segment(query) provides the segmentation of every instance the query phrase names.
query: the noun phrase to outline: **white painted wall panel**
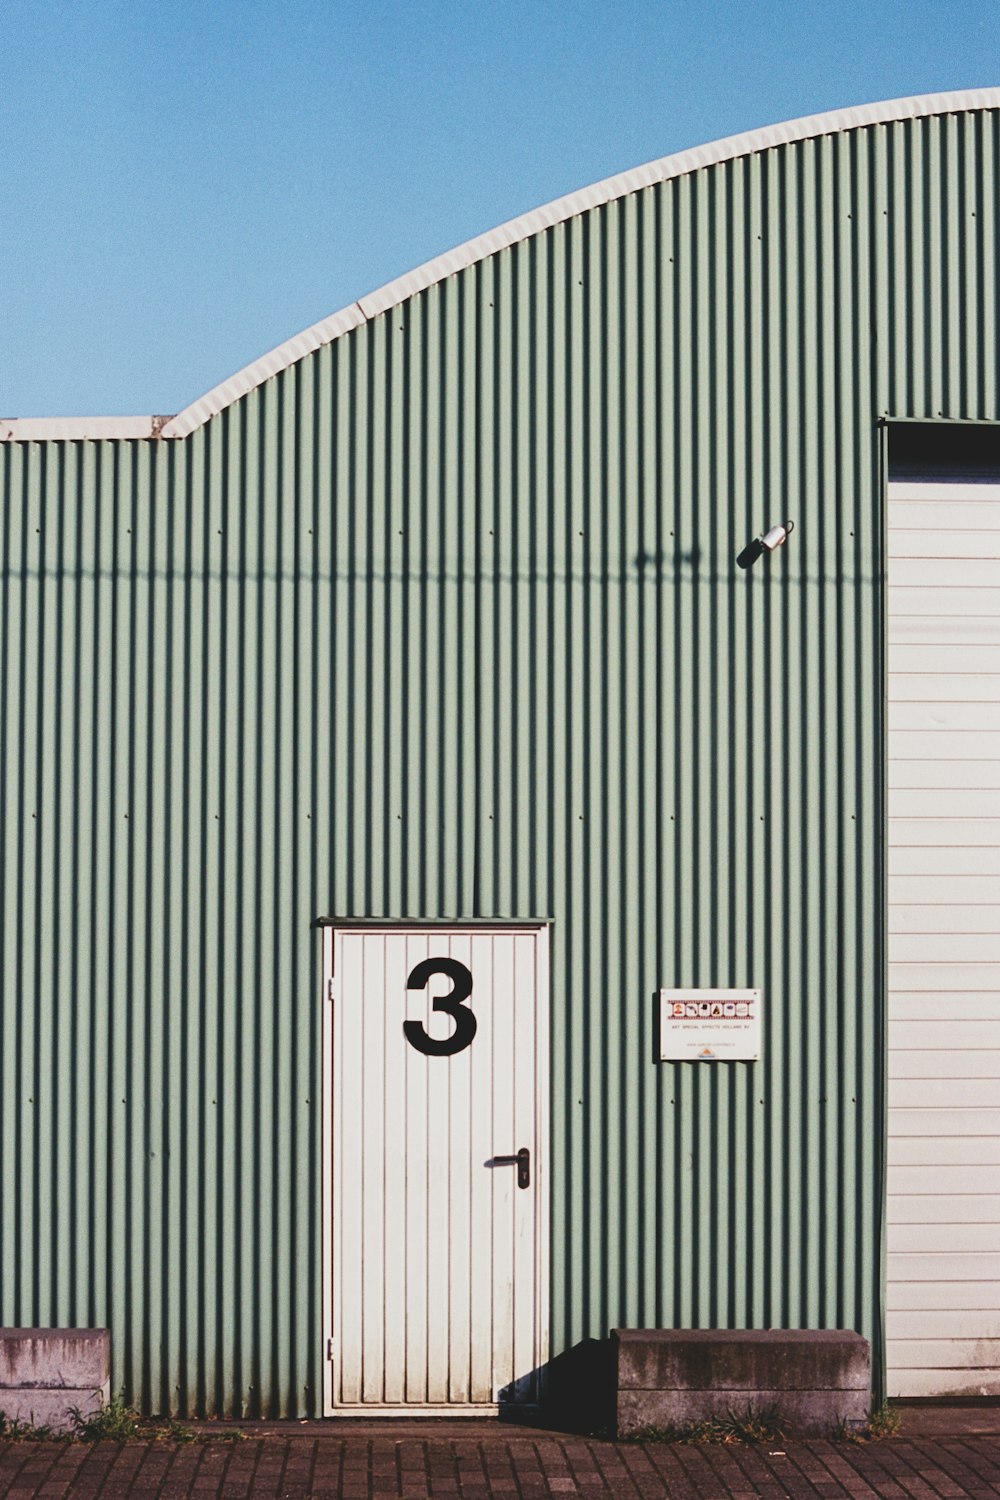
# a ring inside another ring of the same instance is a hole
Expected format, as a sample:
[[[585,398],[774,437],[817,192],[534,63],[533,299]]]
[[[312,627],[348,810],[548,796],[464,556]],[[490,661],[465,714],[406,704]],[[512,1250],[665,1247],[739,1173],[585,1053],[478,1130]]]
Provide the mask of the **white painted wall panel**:
[[[944,791],[939,789],[935,798],[935,808],[938,816],[960,819],[982,817],[982,794],[976,790],[955,788]],[[890,787],[888,795],[888,810],[890,817],[910,818],[921,815],[921,809],[926,810],[928,804],[922,793],[922,789],[895,789]],[[994,849],[992,863],[980,873],[993,873],[998,861]],[[938,868],[944,868],[939,857]]]
[[[982,879],[977,874],[939,873],[904,873],[898,865],[890,870],[895,898],[905,904],[918,904],[936,898],[949,906],[966,903],[974,904],[982,899]]]
[[[1000,1338],[1000,1300],[991,1307],[962,1309],[948,1308],[932,1314],[904,1309],[892,1310],[887,1317],[887,1336],[891,1339],[917,1339],[922,1334],[930,1337],[935,1329],[940,1330],[940,1337],[979,1338]]]
[[[980,1134],[1000,1138],[1000,1108],[938,1108],[934,1110],[898,1105],[891,1111],[890,1134],[898,1136],[914,1136],[963,1137]],[[959,1100],[964,1094],[964,1087],[957,1081],[953,1096]]]
[[[920,531],[893,529],[889,527],[887,553],[890,561],[894,559],[931,557],[937,564],[946,559],[959,560],[1000,559],[1000,533],[994,530],[937,530],[934,534],[934,551],[929,553],[926,534]]]
[[[897,629],[900,621],[910,617],[926,618],[930,617],[943,618],[978,616],[989,619],[1000,616],[1000,589],[984,587],[976,588],[957,588],[938,585],[922,587],[889,587],[888,592],[888,612],[893,628]]]
[[[894,1192],[888,1199],[895,1222],[921,1222],[916,1209],[925,1210],[930,1216],[929,1222],[939,1222],[942,1216],[934,1210],[934,1204],[945,1197],[962,1200],[969,1212],[954,1222],[996,1222],[1000,1218],[997,1180],[1000,1175],[1000,1136],[968,1137],[961,1141],[943,1136],[932,1138],[898,1138],[897,1147],[912,1146],[915,1164],[896,1163],[893,1175]],[[925,1148],[933,1140],[945,1147],[940,1152],[941,1160],[929,1163],[925,1159],[929,1153]],[[981,1204],[981,1212],[973,1213],[970,1206],[973,1198]],[[903,1155],[898,1148],[893,1155]]]
[[[896,758],[901,761],[934,759],[945,762],[989,760],[995,765],[1000,752],[1000,730],[988,731],[967,727],[959,730],[912,730],[897,728],[893,731]]]
[[[903,1168],[918,1167],[927,1174],[926,1179],[929,1184],[938,1184],[941,1191],[950,1186],[956,1191],[964,1191],[970,1186],[986,1192],[996,1191],[988,1174],[984,1182],[979,1182],[978,1175],[980,1169],[1000,1166],[1000,1136],[967,1136],[957,1140],[940,1136],[920,1137],[893,1136],[888,1140],[888,1163]],[[947,1177],[935,1175],[939,1166],[952,1175]],[[903,1191],[905,1173],[901,1173],[899,1191]]]
[[[995,1061],[993,1076],[969,1078],[963,1066],[961,1073],[957,1071],[957,1064],[951,1063],[952,1053],[942,1051],[939,1055],[940,1071],[948,1076],[933,1078],[889,1078],[888,1093],[890,1107],[921,1109],[927,1111],[946,1109],[959,1095],[966,1107],[988,1111],[1000,1104],[1000,1080],[997,1076]]]
[[[990,1153],[986,1145],[987,1138],[978,1138],[976,1143],[983,1146],[981,1163],[956,1165],[953,1161],[937,1164],[897,1165],[893,1175],[894,1192],[889,1197],[889,1201],[899,1203],[913,1195],[923,1198],[937,1195],[978,1197],[987,1201],[988,1207],[993,1198],[1000,1204],[1000,1139],[993,1142],[992,1161],[985,1160]]]
[[[902,674],[903,678],[924,674],[945,674],[960,678],[988,676],[994,678],[1000,675],[1000,644],[993,644],[964,647],[958,652],[951,643],[929,644],[898,643],[893,652],[893,674]],[[988,565],[995,574],[998,564],[992,560]]]
[[[933,932],[926,934],[904,933],[888,935],[889,963],[896,961],[906,964],[920,963],[953,965],[968,961],[987,964],[1000,963],[1000,934],[987,932],[959,934]]]
[[[887,1353],[890,1394],[918,1396],[1000,1392],[1000,484],[891,483],[888,516],[888,1010]]]
[[[955,1226],[977,1223],[996,1224],[1000,1219],[1000,1198],[984,1192],[974,1192],[966,1194],[928,1191],[932,1181],[928,1173],[928,1179],[919,1184],[916,1192],[898,1192],[888,1197],[888,1221],[893,1224],[906,1224],[943,1223]]]
[[[969,1294],[978,1296],[983,1285],[1000,1280],[1000,1253],[994,1254],[971,1253],[959,1256],[929,1252],[897,1253],[889,1267],[888,1282],[890,1286],[925,1281],[931,1286],[941,1283],[949,1284],[956,1282],[968,1284]]]
[[[996,816],[1000,805],[1000,768],[996,760],[975,761],[958,758],[946,759],[911,759],[898,756],[893,759],[890,775],[893,786],[898,790],[918,789],[976,791],[978,795],[979,816],[985,817]]]
[[[975,1315],[985,1309],[990,1310],[1000,1308],[1000,1280],[994,1281],[977,1280],[972,1282],[958,1281],[949,1283],[912,1281],[898,1281],[890,1286],[887,1298],[887,1307],[890,1313],[900,1313],[915,1310],[917,1315],[927,1320],[924,1325],[928,1329],[939,1327],[938,1320],[945,1318],[950,1310],[969,1311]],[[930,1295],[940,1304],[936,1312],[928,1313],[924,1304]],[[906,1336],[900,1329],[895,1336]],[[907,1328],[907,1333],[913,1328],[911,1323]]]
[[[995,932],[998,915],[993,905],[964,905],[950,904],[932,905],[895,903],[888,908],[888,929],[890,933],[946,933]]]
[[[1000,619],[990,616],[950,616],[928,614],[893,617],[889,636],[890,644],[934,644],[943,642],[954,645],[997,645],[1000,641]]]
[[[906,1383],[912,1397],[937,1397],[948,1395],[964,1398],[971,1394],[1000,1395],[1000,1382],[992,1369],[971,1372],[964,1366],[951,1371],[936,1368],[918,1369],[907,1369],[906,1374]],[[887,1360],[892,1360],[894,1351],[887,1349]]]
[[[997,587],[995,559],[990,558],[968,559],[940,558],[936,556],[918,557],[889,557],[890,567],[889,587],[906,587],[993,588]]]
[[[905,846],[891,841],[896,835],[890,806],[888,876],[935,875],[969,879],[990,876],[1000,876],[1000,851],[995,844],[973,847],[918,844]],[[956,794],[947,797],[936,795],[912,799],[913,806],[922,808],[924,816],[929,820],[941,816],[951,816],[949,808]],[[969,803],[975,804],[978,799],[974,793],[963,793]],[[898,899],[900,892],[890,887],[889,900]],[[900,887],[908,899],[912,899],[905,887]],[[978,885],[977,890],[982,894],[984,887]]]
[[[1000,505],[1000,488],[997,484],[978,478],[963,479],[948,477],[915,481],[895,481],[891,487],[890,525],[896,513],[906,514],[898,507],[935,506],[939,512],[935,525],[947,529],[951,511],[941,507],[961,506],[968,503],[987,505]]]
[[[943,1253],[961,1256],[970,1253],[991,1254],[998,1242],[998,1225],[994,1222],[954,1223],[924,1222],[911,1222],[899,1223],[890,1221],[887,1225],[887,1252],[891,1256],[895,1253]]]
[[[1000,501],[990,501],[950,499],[945,504],[938,500],[896,501],[889,513],[890,555],[893,555],[893,536],[901,530],[919,535],[925,544],[923,555],[933,555],[941,541],[940,532],[953,533],[1000,531]]]
[[[897,964],[893,966],[893,981],[901,986],[900,993],[917,993],[922,990],[928,994],[943,991],[943,980],[955,988],[946,990],[949,995],[979,991],[994,994],[1000,977],[996,965],[969,964],[951,965],[948,975],[942,975],[927,964]],[[955,1025],[955,1016],[943,1011],[941,1024]],[[890,992],[890,1006],[893,998],[894,992]]]
[[[906,1047],[898,1050],[910,1055],[918,1054],[947,1058],[949,1068],[959,1066],[952,1056],[956,1048],[968,1053],[979,1053],[981,1066],[992,1065],[992,1055],[1000,1045],[1000,1020],[974,1021],[960,1018],[956,1020],[934,1019],[930,1020],[914,1019],[894,1013],[890,998],[890,1024],[905,1039]],[[889,1062],[892,1077],[898,1076],[894,1060],[897,1053],[895,1048]],[[948,1076],[959,1077],[965,1075],[956,1073]],[[947,1009],[947,998],[942,1009]]]
[[[984,1338],[978,1339],[915,1339],[890,1341],[888,1355],[890,1363],[900,1368],[932,1369],[937,1368],[948,1371],[950,1375],[963,1366],[971,1345],[980,1364],[975,1367],[977,1376],[991,1375],[997,1387],[1000,1387],[1000,1338]]]
[[[915,1050],[895,1049],[890,1061],[891,1069],[890,1080],[936,1080],[941,1070],[941,1058],[946,1057],[949,1079],[985,1079],[995,1082],[995,1061],[990,1050],[979,1050],[968,1045],[969,1040],[975,1037],[976,1032],[967,1028],[963,1032],[960,1022],[950,1048],[930,1048],[919,1050],[919,1034],[916,1040]],[[897,1013],[897,1020],[907,1020]]]
[[[963,733],[971,731],[1000,731],[1000,702],[945,702],[938,700],[933,702],[891,702],[888,706],[888,728],[892,731],[930,730]]]

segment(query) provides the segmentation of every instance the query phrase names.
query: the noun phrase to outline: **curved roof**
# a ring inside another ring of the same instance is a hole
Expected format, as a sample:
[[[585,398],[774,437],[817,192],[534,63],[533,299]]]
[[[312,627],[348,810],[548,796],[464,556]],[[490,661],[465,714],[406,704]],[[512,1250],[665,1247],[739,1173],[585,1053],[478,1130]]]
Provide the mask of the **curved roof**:
[[[984,88],[896,99],[817,114],[757,129],[660,158],[593,184],[515,218],[431,260],[297,334],[231,376],[172,417],[157,417],[0,420],[0,440],[21,440],[158,437],[179,438],[187,436],[218,413],[303,357],[445,278],[543,230],[640,189],[713,165],[782,145],[868,126],[936,115],[1000,108],[1000,88]]]

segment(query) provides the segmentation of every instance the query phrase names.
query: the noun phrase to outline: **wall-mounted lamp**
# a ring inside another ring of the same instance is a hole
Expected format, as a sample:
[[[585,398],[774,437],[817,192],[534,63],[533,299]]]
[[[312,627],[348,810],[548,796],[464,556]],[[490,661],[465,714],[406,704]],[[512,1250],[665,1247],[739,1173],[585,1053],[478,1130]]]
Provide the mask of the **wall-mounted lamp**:
[[[737,557],[737,563],[743,570],[749,567],[766,551],[772,552],[784,544],[794,527],[794,520],[785,520],[784,522],[773,526],[750,543]]]

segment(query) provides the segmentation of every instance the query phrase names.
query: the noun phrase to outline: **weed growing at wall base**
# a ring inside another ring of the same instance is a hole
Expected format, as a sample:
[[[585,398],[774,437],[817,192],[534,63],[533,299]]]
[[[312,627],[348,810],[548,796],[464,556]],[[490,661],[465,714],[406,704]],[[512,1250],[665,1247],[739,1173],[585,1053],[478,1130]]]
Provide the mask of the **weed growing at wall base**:
[[[848,1425],[846,1421],[842,1423],[838,1436],[848,1441],[863,1443],[898,1437],[902,1429],[902,1414],[885,1401],[880,1407],[872,1409],[866,1423],[861,1426]]]
[[[764,1442],[782,1438],[784,1434],[778,1424],[779,1413],[776,1407],[758,1408],[751,1405],[741,1411],[727,1410],[724,1414],[688,1423],[661,1427],[651,1426],[639,1429],[625,1439],[630,1442],[667,1442],[691,1444],[727,1444]]]
[[[77,1440],[90,1443],[107,1440],[121,1443],[132,1440],[145,1441],[171,1441],[182,1443],[201,1441],[243,1441],[247,1435],[240,1430],[222,1428],[198,1432],[169,1417],[143,1417],[130,1407],[122,1392],[106,1402],[102,1402],[96,1411],[85,1415],[77,1408],[71,1409],[73,1435]]]
[[[0,1410],[0,1441],[47,1441],[58,1440],[61,1435],[53,1433],[50,1426],[46,1425],[37,1426],[32,1423],[9,1417]]]

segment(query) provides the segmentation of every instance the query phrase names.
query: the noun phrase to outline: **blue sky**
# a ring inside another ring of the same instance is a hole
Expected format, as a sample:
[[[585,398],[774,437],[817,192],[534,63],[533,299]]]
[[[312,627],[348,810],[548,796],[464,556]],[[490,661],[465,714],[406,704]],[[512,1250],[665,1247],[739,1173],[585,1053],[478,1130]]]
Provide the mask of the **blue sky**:
[[[828,109],[893,97],[1000,84],[999,0],[762,0],[758,3],[582,0],[498,4],[467,0],[171,0],[61,0],[4,0],[0,60],[0,415],[21,416],[172,413],[285,338],[438,253],[540,203],[647,160],[745,129]]]

